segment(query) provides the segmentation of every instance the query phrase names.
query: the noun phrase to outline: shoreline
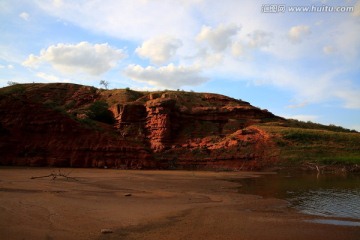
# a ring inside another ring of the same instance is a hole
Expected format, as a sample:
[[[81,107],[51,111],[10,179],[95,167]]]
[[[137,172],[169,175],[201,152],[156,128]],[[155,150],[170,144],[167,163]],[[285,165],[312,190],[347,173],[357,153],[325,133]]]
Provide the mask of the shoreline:
[[[112,168],[113,167],[72,167],[64,166],[66,167],[58,166],[38,166],[16,165],[0,165],[0,169],[48,169],[52,170],[65,169],[97,169],[101,170],[104,169],[124,171],[167,171],[202,172],[235,172],[249,172],[258,173],[277,172],[281,171],[302,172],[327,173],[331,174],[356,173],[354,174],[360,173],[360,165],[355,163],[353,164],[327,164],[312,162],[307,161],[299,163],[291,163],[284,161],[280,161],[273,165],[268,165],[261,168],[251,169],[245,169],[243,170],[227,168],[223,169],[219,168],[197,168],[193,169],[189,168],[159,169],[156,168],[140,169]]]
[[[70,172],[69,176],[77,180],[59,178],[54,180],[47,178],[29,179],[35,176],[45,176],[58,169],[50,168],[26,168],[0,167],[0,239],[197,239],[345,239],[357,239],[360,234],[360,227],[340,226],[310,222],[320,217],[303,214],[289,208],[286,201],[274,198],[266,199],[258,196],[238,193],[239,183],[228,180],[253,177],[263,174],[273,174],[268,172],[236,172],[184,171],[91,169],[60,169],[65,173]],[[110,229],[112,233],[102,234],[101,229]],[[339,217],[333,220],[344,220]]]

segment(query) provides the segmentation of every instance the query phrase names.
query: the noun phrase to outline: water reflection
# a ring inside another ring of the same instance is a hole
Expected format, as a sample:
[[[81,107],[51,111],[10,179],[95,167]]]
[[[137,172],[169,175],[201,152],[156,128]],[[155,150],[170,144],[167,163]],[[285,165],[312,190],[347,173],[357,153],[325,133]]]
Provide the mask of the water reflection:
[[[341,220],[325,219],[316,219],[314,220],[304,220],[307,222],[317,223],[326,224],[336,225],[345,226],[353,226],[360,227],[360,222],[348,221]]]
[[[322,216],[341,217],[347,217],[360,219],[360,175],[346,175],[342,176],[336,175],[321,175],[301,173],[280,173],[278,174],[268,175],[257,178],[241,180],[242,186],[239,191],[245,193],[259,195],[265,197],[274,197],[288,200],[291,206],[305,213]]]

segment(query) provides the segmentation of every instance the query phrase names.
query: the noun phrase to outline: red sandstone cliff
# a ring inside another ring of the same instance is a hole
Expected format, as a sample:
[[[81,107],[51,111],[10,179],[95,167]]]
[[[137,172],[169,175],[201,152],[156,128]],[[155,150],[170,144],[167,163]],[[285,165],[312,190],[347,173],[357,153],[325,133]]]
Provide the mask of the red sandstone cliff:
[[[246,102],[215,94],[172,91],[151,93],[128,90],[100,90],[90,87],[71,84],[23,84],[0,89],[0,165],[57,166],[88,167],[145,168],[194,168],[239,169],[259,168],[276,159],[276,148],[267,134],[253,124],[268,121],[279,121],[280,119],[269,112],[252,106]],[[107,103],[107,109],[102,109],[103,105],[98,103]],[[106,118],[108,113],[113,120]]]

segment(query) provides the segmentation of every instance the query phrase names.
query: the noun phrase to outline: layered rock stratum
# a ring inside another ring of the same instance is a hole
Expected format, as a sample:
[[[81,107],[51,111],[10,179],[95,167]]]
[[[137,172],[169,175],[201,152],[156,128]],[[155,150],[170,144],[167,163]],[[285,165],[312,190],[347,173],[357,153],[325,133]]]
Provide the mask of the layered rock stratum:
[[[102,167],[128,169],[204,169],[235,170],[256,169],[273,164],[279,158],[279,149],[273,138],[258,124],[275,123],[282,123],[286,120],[267,111],[253,106],[247,102],[217,94],[176,91],[142,92],[125,89],[107,90],[73,84],[56,83],[52,84],[20,84],[0,89],[0,165],[75,167]]]

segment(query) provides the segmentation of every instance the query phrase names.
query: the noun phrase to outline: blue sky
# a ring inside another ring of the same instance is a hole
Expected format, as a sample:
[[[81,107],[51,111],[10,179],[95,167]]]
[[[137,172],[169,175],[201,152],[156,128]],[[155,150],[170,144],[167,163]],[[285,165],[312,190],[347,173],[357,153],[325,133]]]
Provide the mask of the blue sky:
[[[315,122],[340,125],[352,129],[360,130],[360,0],[313,0],[303,1],[280,0],[273,4],[269,1],[209,0],[77,0],[0,0],[0,87],[6,86],[8,81],[23,83],[30,82],[69,82],[99,87],[100,80],[104,79],[110,83],[109,88],[129,88],[141,90],[179,89],[218,93],[248,101],[253,105],[270,111],[280,116]],[[289,12],[292,6],[300,7],[300,12]],[[305,12],[307,6],[311,11]]]

